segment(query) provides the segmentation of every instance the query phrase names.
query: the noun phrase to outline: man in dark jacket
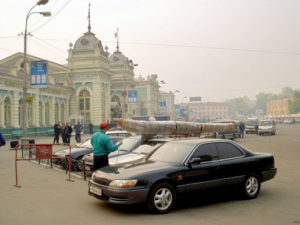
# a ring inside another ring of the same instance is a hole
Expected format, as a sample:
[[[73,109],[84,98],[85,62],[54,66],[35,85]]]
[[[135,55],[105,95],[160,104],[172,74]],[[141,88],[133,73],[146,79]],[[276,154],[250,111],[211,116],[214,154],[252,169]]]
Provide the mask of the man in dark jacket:
[[[65,136],[65,143],[70,143],[70,139],[72,132],[72,128],[69,122],[67,122],[64,130]]]
[[[101,123],[100,128],[100,130],[92,136],[91,143],[94,149],[94,170],[96,170],[100,168],[108,165],[108,154],[111,152],[116,151],[123,142],[121,140],[120,143],[121,144],[113,145],[110,138],[105,133],[108,129],[109,128],[107,123]]]
[[[59,135],[61,134],[61,130],[60,121],[56,121],[58,122],[54,125],[54,136],[53,145],[56,141],[56,143],[59,143]]]

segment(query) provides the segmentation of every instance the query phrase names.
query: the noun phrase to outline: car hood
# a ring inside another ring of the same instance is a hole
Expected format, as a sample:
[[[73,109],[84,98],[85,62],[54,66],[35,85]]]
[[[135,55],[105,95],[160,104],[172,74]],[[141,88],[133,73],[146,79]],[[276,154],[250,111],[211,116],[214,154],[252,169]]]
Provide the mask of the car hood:
[[[143,174],[145,174],[149,172],[153,173],[158,172],[165,169],[170,168],[170,163],[152,161],[148,160],[147,161],[143,161],[138,163],[128,164],[127,164],[123,166],[108,166],[94,172],[92,179],[93,181],[98,183],[103,184],[103,181],[109,181],[117,179],[133,179],[137,178]]]
[[[109,164],[112,165],[127,163],[134,161],[139,160],[145,157],[147,155],[142,154],[138,154],[130,153],[131,154],[122,155],[117,157],[109,158]]]
[[[93,151],[93,149],[87,148],[71,148],[71,152],[72,158],[76,158],[82,155],[88,154],[89,153]],[[69,154],[69,149],[63,149],[65,150],[60,150],[54,153],[54,155],[59,156],[68,156]]]

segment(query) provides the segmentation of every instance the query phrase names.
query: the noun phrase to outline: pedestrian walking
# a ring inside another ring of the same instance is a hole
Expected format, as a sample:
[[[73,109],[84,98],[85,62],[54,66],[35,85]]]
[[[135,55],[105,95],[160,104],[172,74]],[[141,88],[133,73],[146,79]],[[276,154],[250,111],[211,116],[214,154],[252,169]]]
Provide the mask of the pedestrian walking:
[[[108,156],[110,152],[116,151],[123,142],[121,141],[120,140],[120,144],[114,145],[112,143],[110,137],[105,134],[109,127],[107,123],[106,124],[105,122],[100,124],[100,130],[93,135],[91,141],[92,147],[93,145],[94,159],[94,168],[92,169],[96,170],[103,167],[108,165]]]
[[[56,121],[58,122],[54,125],[54,136],[53,145],[56,141],[56,143],[59,143],[59,137],[61,133],[61,128],[60,121]]]
[[[81,141],[81,132],[83,128],[81,124],[80,125],[80,121],[77,121],[77,123],[74,127],[75,131],[75,139],[77,143],[80,143]]]
[[[65,132],[65,143],[69,143],[70,145],[70,140],[72,132],[72,128],[70,124],[70,122],[67,122],[66,124],[64,134]]]
[[[95,132],[93,130],[94,126],[93,123],[90,121],[89,126],[89,131],[91,135]]]
[[[2,146],[6,144],[6,141],[4,137],[0,131],[0,146]]]
[[[245,126],[244,122],[241,122],[239,126],[240,132],[240,137],[243,138],[245,137]]]

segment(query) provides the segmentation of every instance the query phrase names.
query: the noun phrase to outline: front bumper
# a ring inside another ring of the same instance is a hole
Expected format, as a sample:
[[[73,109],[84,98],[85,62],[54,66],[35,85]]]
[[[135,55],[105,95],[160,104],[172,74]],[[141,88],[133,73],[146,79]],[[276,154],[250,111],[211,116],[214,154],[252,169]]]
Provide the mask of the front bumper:
[[[106,202],[113,204],[131,204],[142,203],[146,201],[149,192],[149,188],[119,188],[106,186],[98,184],[90,180],[88,184],[88,194]],[[91,190],[92,189],[94,190],[92,193]],[[95,192],[95,188],[97,190],[96,193]]]
[[[272,169],[265,171],[262,172],[262,182],[269,180],[274,178],[277,172],[277,168],[272,168]]]

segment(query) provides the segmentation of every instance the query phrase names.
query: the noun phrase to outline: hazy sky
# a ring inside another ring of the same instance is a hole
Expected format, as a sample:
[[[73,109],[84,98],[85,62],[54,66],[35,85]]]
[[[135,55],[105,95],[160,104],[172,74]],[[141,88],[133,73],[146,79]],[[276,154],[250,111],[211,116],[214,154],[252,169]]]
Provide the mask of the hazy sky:
[[[70,42],[74,43],[87,29],[88,2],[91,2],[91,24],[92,30],[101,41],[103,45],[107,45],[111,53],[116,49],[114,34],[118,26],[120,31],[120,50],[139,65],[135,70],[136,76],[141,75],[145,77],[149,74],[157,73],[160,80],[167,82],[162,87],[162,91],[181,91],[177,96],[177,102],[186,101],[184,97],[201,96],[203,101],[223,101],[227,99],[246,95],[253,99],[258,92],[279,93],[283,87],[300,88],[300,0],[294,0],[119,0],[111,0],[107,1],[95,0],[50,0],[46,6],[37,6],[34,11],[52,11],[52,17],[46,18],[36,14],[30,16],[28,26],[33,35],[28,41],[28,53],[59,63],[66,63],[67,51]],[[22,36],[17,35],[24,31],[26,14],[35,3],[35,0],[10,0],[0,2],[0,59],[17,52],[23,52],[24,45]]]

